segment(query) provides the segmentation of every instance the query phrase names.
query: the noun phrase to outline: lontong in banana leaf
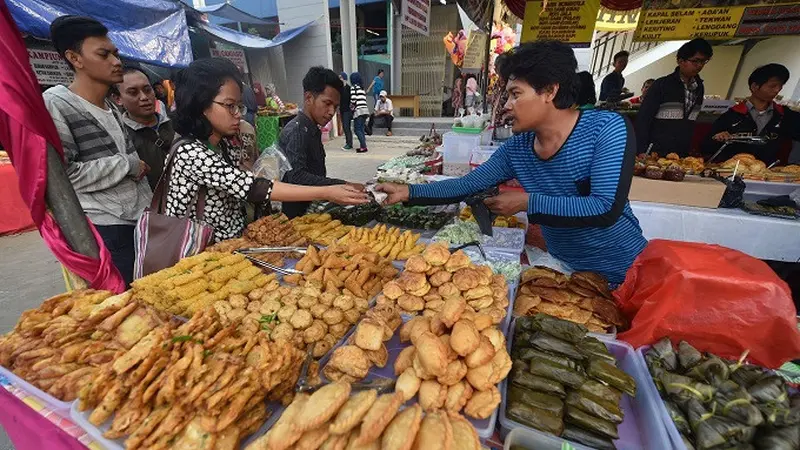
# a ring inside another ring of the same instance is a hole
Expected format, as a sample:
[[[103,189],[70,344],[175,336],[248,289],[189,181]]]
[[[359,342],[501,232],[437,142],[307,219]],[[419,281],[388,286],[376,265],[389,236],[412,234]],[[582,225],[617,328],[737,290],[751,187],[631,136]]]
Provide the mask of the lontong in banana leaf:
[[[669,415],[679,432],[686,435],[691,435],[691,429],[688,421],[685,415],[675,403],[669,400],[665,400],[664,402]]]
[[[800,405],[796,405],[789,407],[771,404],[756,404],[757,408],[763,415],[764,420],[771,425],[777,427],[800,426]]]
[[[730,379],[734,381],[741,386],[747,389],[761,379],[767,375],[763,368],[753,365],[735,365],[731,369]]]
[[[587,368],[587,374],[592,378],[602,381],[623,392],[627,393],[633,398],[636,393],[636,385],[635,381],[630,375],[619,369],[614,365],[602,360],[595,358],[589,360]]]
[[[610,439],[604,436],[595,434],[576,426],[570,425],[566,425],[561,437],[565,439],[579,443],[598,450],[616,450],[616,447]]]
[[[729,446],[752,441],[757,427],[750,427],[725,417],[715,415],[714,409],[709,411],[698,399],[692,399],[687,402],[687,414],[694,433],[695,447],[700,450],[705,450],[725,445]]]
[[[685,341],[679,341],[677,356],[681,367],[685,370],[690,369],[702,361],[703,357],[701,353],[695,348]]]
[[[577,344],[578,350],[582,352],[587,358],[591,357],[595,357],[606,360],[612,364],[616,364],[616,359],[609,351],[605,344],[596,338],[587,335],[581,342]]]
[[[753,398],[746,390],[731,380],[726,380],[717,386],[717,390],[714,398],[717,414],[730,418],[749,426],[759,426],[764,420],[760,411],[752,402]]]
[[[709,385],[700,382],[688,377],[672,373],[666,372],[661,375],[660,381],[665,393],[678,400],[684,401],[692,399],[697,399],[703,402],[711,401],[715,393],[715,388]]]
[[[525,371],[528,371],[529,366],[527,362],[525,360],[521,359],[512,359],[512,370],[519,369],[521,369]]]
[[[564,403],[560,398],[550,395],[511,385],[508,390],[507,397],[507,402],[511,404],[520,402],[531,406],[538,409],[543,410],[559,417],[563,416]]]
[[[780,428],[768,427],[761,426],[758,430],[754,443],[757,449],[762,450],[795,450],[800,448],[800,426],[792,426]]]
[[[585,374],[581,372],[579,368],[570,368],[543,358],[534,358],[529,361],[530,367],[529,371],[534,375],[540,376],[551,380],[559,382],[574,389],[578,389],[587,379]]]
[[[714,355],[710,355],[706,360],[696,365],[690,370],[685,375],[698,380],[703,381],[713,386],[717,386],[723,382],[729,379],[730,373],[728,364],[720,358]]]
[[[576,323],[540,313],[533,317],[531,323],[531,327],[539,331],[542,331],[564,341],[576,344],[582,341],[588,332],[588,329],[582,325]]]
[[[683,442],[687,449],[688,450],[695,450],[695,448],[693,442],[686,435],[681,433],[680,435]]]
[[[527,369],[517,368],[512,369],[511,378],[512,385],[529,389],[562,398],[566,396],[564,386],[559,382],[531,374]]]
[[[769,375],[759,380],[748,388],[748,393],[753,397],[755,401],[762,403],[769,403],[774,405],[788,407],[789,405],[789,396],[783,379],[775,375]]]
[[[664,337],[653,345],[648,352],[652,352],[662,361],[662,365],[667,371],[674,372],[677,368],[677,356],[673,348],[672,343],[668,337]]]
[[[566,357],[545,352],[540,351],[529,347],[517,347],[517,341],[515,341],[514,347],[512,350],[512,359],[519,359],[527,361],[536,357],[547,359],[558,364],[570,367],[576,367],[576,364],[570,359]]]
[[[609,421],[601,419],[590,414],[584,412],[577,408],[568,405],[566,408],[565,422],[572,424],[591,432],[599,434],[614,439],[619,439],[617,425]]]
[[[589,379],[579,388],[580,391],[588,393],[603,400],[619,405],[622,398],[622,392],[597,380]]]
[[[545,332],[535,332],[527,342],[528,345],[541,351],[553,353],[564,356],[576,361],[584,361],[587,357],[577,349],[575,345],[555,337]]]
[[[588,393],[576,391],[572,391],[567,394],[566,403],[569,406],[574,407],[600,418],[618,424],[622,423],[624,419],[624,414],[618,404],[605,401]]]
[[[661,375],[666,372],[661,361],[654,352],[648,352],[645,356],[645,360],[649,371],[659,392],[663,392],[663,387],[661,386],[660,379]]]
[[[523,403],[518,403],[512,404],[508,403],[506,410],[506,416],[515,421],[521,424],[541,431],[559,436],[563,433],[564,423],[560,416],[555,416],[547,412]]]

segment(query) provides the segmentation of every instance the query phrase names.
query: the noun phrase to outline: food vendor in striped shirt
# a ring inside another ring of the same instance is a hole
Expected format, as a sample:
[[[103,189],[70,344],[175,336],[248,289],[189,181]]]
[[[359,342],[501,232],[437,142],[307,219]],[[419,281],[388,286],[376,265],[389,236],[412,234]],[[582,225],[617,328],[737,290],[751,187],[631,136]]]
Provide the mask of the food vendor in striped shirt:
[[[628,201],[636,150],[635,138],[631,125],[618,113],[598,110],[579,111],[573,108],[579,89],[574,52],[567,44],[551,41],[539,41],[521,45],[499,65],[498,72],[508,81],[506,89],[510,96],[505,108],[513,118],[514,136],[498,149],[488,161],[464,177],[425,185],[381,184],[378,189],[388,194],[387,203],[409,202],[413,204],[451,203],[516,177],[526,192],[505,192],[484,201],[494,213],[506,216],[526,211],[532,223],[540,224],[549,252],[577,271],[591,271],[601,273],[613,284],[622,283],[628,269],[647,243]]]

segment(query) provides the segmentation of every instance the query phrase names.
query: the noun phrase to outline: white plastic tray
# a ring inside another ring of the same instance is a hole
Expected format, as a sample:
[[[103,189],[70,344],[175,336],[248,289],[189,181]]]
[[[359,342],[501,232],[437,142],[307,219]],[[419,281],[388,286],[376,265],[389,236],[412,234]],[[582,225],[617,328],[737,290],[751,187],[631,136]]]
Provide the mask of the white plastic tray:
[[[656,407],[660,418],[671,442],[671,448],[677,450],[688,450],[682,439],[678,430],[669,414],[663,401],[651,376],[644,356],[651,346],[641,346],[636,351],[637,356],[643,366],[647,376],[647,380],[639,383],[637,379],[637,384],[640,388],[648,390],[650,395],[658,399]]]
[[[8,379],[11,384],[20,389],[42,401],[46,406],[60,416],[66,418],[70,416],[70,412],[71,402],[62,401],[43,391],[21,378],[3,366],[0,366],[0,374]]]

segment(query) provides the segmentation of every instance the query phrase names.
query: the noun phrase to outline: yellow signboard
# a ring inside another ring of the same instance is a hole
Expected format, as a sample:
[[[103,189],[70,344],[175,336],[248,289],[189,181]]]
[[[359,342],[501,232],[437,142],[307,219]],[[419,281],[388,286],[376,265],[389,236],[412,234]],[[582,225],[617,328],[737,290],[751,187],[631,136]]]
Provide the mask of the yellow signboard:
[[[547,39],[556,40],[568,43],[574,46],[587,46],[591,43],[598,12],[600,5],[598,0],[577,1],[573,0],[547,0],[544,9],[542,1],[528,1],[526,5],[521,42],[527,42]]]
[[[619,11],[611,10],[602,6],[598,12],[595,28],[598,31],[618,32],[623,31],[627,31],[635,29],[637,25],[641,11],[638,9],[627,11]]]
[[[727,7],[719,7],[684,9],[643,9],[634,38],[640,41],[660,41],[702,38],[713,40],[722,40],[735,38],[800,34],[800,3],[796,3]]]

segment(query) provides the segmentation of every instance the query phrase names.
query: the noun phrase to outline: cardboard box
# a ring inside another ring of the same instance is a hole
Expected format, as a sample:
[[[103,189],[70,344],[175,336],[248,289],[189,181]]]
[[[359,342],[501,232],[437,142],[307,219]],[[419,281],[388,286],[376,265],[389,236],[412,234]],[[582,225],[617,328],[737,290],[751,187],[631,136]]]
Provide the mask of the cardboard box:
[[[696,176],[688,176],[680,182],[661,180],[654,180],[634,175],[632,182],[629,199],[633,201],[660,203],[716,209],[726,189],[726,185],[716,180],[708,178],[703,178]]]

